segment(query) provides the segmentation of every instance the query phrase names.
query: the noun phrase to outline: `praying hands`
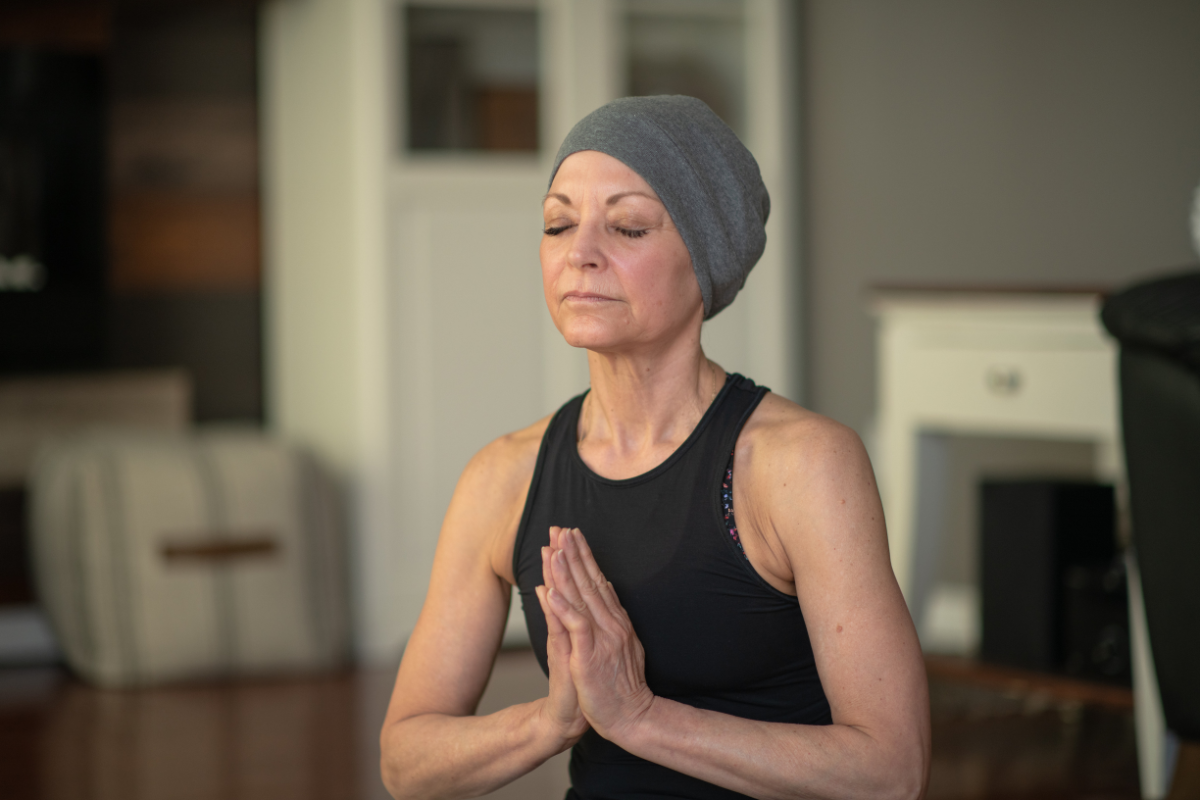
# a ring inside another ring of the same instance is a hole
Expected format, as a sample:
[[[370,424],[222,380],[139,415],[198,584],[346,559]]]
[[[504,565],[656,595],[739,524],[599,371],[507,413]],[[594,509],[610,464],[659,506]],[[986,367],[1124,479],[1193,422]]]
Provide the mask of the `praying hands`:
[[[655,700],[645,680],[643,648],[611,584],[602,574],[580,529],[550,527],[550,545],[541,549],[544,584],[536,589],[548,626],[547,656],[551,683],[551,696],[561,698],[564,704],[570,692],[561,685],[565,681],[571,685],[578,713],[604,738],[618,743],[643,717]],[[565,706],[554,705],[564,713]]]

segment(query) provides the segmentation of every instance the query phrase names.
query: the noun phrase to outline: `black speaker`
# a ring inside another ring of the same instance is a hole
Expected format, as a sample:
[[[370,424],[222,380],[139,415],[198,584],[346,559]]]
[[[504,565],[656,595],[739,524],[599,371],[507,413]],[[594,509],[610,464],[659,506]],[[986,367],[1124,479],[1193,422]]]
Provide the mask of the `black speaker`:
[[[1064,573],[1063,618],[1063,670],[1067,675],[1128,685],[1132,684],[1126,571],[1123,557],[1119,556],[1106,565],[1072,566]]]
[[[1075,615],[1089,618],[1087,580],[1075,580],[1082,588],[1069,594],[1067,576],[1077,569],[1108,568],[1115,556],[1115,523],[1113,487],[1094,483],[1050,481],[984,481],[981,488],[982,544],[981,550],[982,602],[981,659],[994,663],[1047,672],[1063,671],[1068,655],[1068,595],[1073,599],[1072,607],[1085,607]]]

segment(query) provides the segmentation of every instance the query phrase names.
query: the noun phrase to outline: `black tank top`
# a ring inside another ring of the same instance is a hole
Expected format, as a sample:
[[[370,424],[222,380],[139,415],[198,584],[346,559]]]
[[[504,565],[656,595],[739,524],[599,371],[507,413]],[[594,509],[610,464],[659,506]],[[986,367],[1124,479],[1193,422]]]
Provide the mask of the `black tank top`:
[[[757,574],[725,527],[720,495],[726,466],[742,426],[767,390],[739,375],[732,375],[687,440],[657,468],[634,478],[614,481],[597,475],[584,464],[577,450],[577,425],[584,394],[572,399],[558,411],[545,432],[514,549],[514,571],[534,651],[547,675],[545,619],[534,590],[542,581],[540,548],[548,545],[549,526],[576,527],[583,532],[601,569],[613,585],[644,647],[647,684],[654,694],[696,707],[756,720],[808,724],[832,723],[798,600],[773,588]],[[574,795],[587,800],[686,798],[693,800],[737,798],[741,795],[631,755],[590,729],[572,750],[570,767]]]

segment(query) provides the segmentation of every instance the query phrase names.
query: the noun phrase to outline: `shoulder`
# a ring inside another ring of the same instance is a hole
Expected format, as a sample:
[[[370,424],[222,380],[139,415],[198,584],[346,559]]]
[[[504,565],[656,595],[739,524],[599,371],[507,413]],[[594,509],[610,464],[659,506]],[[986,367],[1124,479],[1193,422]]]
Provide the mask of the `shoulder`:
[[[511,582],[511,560],[514,542],[528,491],[535,469],[541,441],[552,417],[546,417],[527,427],[500,437],[487,444],[471,458],[460,477],[443,524],[440,549],[456,550],[461,546],[470,551],[486,555],[493,572]]]
[[[883,511],[869,458],[858,435],[848,427],[777,397],[768,396],[745,426],[748,456],[745,473],[764,536],[777,545],[787,564],[815,646],[828,643],[826,623],[845,624],[845,619],[873,608],[871,626],[882,623],[890,632],[875,631],[882,640],[894,635],[904,638],[912,624],[892,571]],[[739,456],[744,443],[738,439]]]
[[[756,484],[765,483],[778,489],[788,488],[792,494],[847,480],[861,480],[871,472],[870,462],[860,438],[852,429],[830,418],[804,408],[773,393],[768,393],[749,418],[738,439],[737,450],[738,463]],[[874,491],[873,476],[868,490]]]
[[[755,522],[768,540],[778,544],[778,551],[784,554],[792,572],[809,570],[832,559],[838,562],[850,549],[881,567],[888,563],[883,512],[871,464],[861,440],[853,430],[829,418],[803,408],[775,395],[767,395],[748,421],[736,447],[735,476],[740,468],[746,497],[755,513]]]
[[[476,453],[467,464],[459,483],[459,488],[481,489],[487,487],[503,492],[531,479],[542,439],[552,417],[548,416],[527,427],[504,435],[492,441]]]

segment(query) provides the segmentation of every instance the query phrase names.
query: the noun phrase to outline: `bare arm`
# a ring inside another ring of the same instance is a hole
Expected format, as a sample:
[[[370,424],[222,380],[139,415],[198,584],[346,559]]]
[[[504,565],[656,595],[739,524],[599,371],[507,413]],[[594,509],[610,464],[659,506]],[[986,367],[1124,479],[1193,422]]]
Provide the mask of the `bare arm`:
[[[855,434],[828,421],[807,419],[805,424],[777,426],[757,439],[751,459],[738,454],[742,481],[751,483],[742,508],[759,512],[738,517],[743,534],[748,523],[762,530],[761,542],[792,570],[822,682],[833,713],[833,726],[811,726],[758,722],[695,708],[651,695],[644,682],[641,647],[611,587],[604,579],[578,532],[564,537],[564,551],[551,559],[558,587],[550,596],[550,606],[572,635],[571,669],[585,716],[600,734],[639,756],[687,774],[759,798],[823,797],[916,798],[924,791],[930,752],[926,678],[911,620],[890,569],[882,513],[869,463]]]
[[[565,634],[548,642],[551,676],[549,696],[530,703],[516,705],[484,717],[473,716],[499,648],[509,604],[509,568],[516,529],[532,473],[543,424],[490,444],[472,460],[458,483],[441,531],[427,598],[404,654],[381,735],[383,781],[394,798],[461,798],[482,795],[534,769],[550,757],[570,747],[586,729],[565,664],[569,654],[569,639]]]

